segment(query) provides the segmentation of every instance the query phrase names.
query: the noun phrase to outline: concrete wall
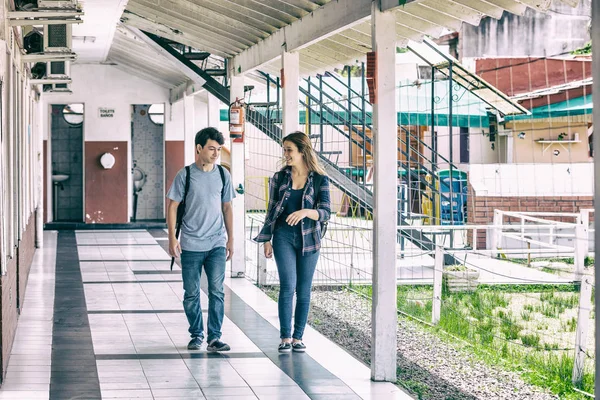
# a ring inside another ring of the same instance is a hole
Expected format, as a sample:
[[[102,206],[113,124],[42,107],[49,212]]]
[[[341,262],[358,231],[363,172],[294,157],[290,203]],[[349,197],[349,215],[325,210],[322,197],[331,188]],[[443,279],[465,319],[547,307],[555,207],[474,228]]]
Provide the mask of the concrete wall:
[[[591,12],[591,0],[581,0],[576,9],[555,0],[547,13],[538,12],[528,8],[523,16],[513,14],[505,12],[502,19],[484,18],[478,27],[463,23],[460,35],[459,57],[463,58],[467,57],[522,56],[551,56],[571,51],[582,46],[590,40],[590,34],[588,30]]]
[[[550,196],[593,196],[593,163],[571,163],[569,164],[497,164],[471,165],[469,171],[469,181],[478,196],[503,197]]]
[[[126,147],[126,151],[119,150],[119,157],[126,157],[118,162],[126,170],[131,164],[131,134],[132,106],[138,104],[146,104],[165,103],[165,118],[164,131],[165,141],[174,141],[183,140],[183,101],[169,105],[169,89],[157,85],[124,72],[114,66],[85,64],[72,66],[73,83],[71,87],[73,94],[42,94],[43,126],[44,138],[48,139],[50,130],[48,113],[52,104],[84,103],[84,119],[83,132],[85,142],[118,142]],[[126,189],[125,218],[122,210],[114,210],[115,216],[104,215],[104,220],[117,220],[127,222],[132,212],[132,187],[131,174],[127,173],[125,177],[126,181],[122,186]],[[114,108],[114,118],[100,118],[99,108]],[[46,214],[51,210],[52,204],[51,185],[46,184],[46,195],[47,199]],[[46,174],[50,174],[50,158],[46,162]],[[84,164],[95,163],[86,155]],[[180,151],[176,145],[168,148]],[[174,153],[173,158],[180,159],[179,155]],[[97,220],[90,215],[89,219]],[[50,148],[47,154],[51,154]]]
[[[565,122],[555,121],[553,122],[527,122],[510,124],[506,124],[513,132],[515,139],[513,140],[514,146],[513,152],[515,163],[584,163],[590,160],[589,154],[588,135],[588,123],[584,122]],[[560,133],[564,133],[568,136],[562,140],[572,140],[577,137],[580,143],[565,143],[543,144],[536,142],[539,140],[557,140]],[[519,133],[525,133],[524,139],[518,139]],[[558,155],[553,154],[555,150],[559,151]]]

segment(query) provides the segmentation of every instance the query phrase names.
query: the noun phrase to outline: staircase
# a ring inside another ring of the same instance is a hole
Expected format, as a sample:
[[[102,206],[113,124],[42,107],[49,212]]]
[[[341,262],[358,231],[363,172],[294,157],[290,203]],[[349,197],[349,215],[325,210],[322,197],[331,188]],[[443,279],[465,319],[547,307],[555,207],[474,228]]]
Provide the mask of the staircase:
[[[319,87],[310,80],[306,78],[307,88],[300,88],[300,93],[305,100],[301,99],[299,103],[307,109],[309,121],[313,122],[313,117],[318,120],[321,126],[327,126],[347,139],[350,145],[361,153],[363,167],[370,163],[372,159],[371,113],[365,111],[365,105],[371,105],[362,98],[363,105],[359,108],[349,96],[349,108],[322,88],[324,83],[320,77]],[[398,126],[398,166],[407,173],[409,179],[429,188],[431,201],[435,201],[436,193],[443,200],[450,200],[448,196],[440,192],[438,188],[442,184],[434,173],[425,164],[428,160],[422,153],[421,147],[431,148],[417,136],[404,127]],[[354,201],[372,212],[372,193],[365,183],[366,179],[360,182],[349,177],[347,172],[329,158],[340,152],[324,150],[323,129],[317,134],[310,134],[311,138],[317,140],[317,153],[333,184]],[[281,145],[282,131],[276,124],[279,120],[281,114],[277,106],[250,107],[247,120]],[[408,215],[399,211],[398,224],[406,228],[400,229],[401,236],[425,251],[431,251],[435,249],[433,241],[418,229],[412,229],[407,220]],[[261,71],[267,85],[278,85],[278,81]],[[453,256],[445,255],[446,263],[453,264],[457,263]],[[425,172],[434,178],[430,183],[419,171]],[[361,161],[359,156],[355,159],[351,156],[352,161]],[[366,167],[362,176],[366,178]]]

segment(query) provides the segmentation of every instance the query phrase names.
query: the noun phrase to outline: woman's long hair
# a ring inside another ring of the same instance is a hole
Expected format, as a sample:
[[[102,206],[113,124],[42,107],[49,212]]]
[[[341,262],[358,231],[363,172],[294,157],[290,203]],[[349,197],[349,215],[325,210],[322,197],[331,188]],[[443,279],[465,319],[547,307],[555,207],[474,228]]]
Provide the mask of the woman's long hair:
[[[315,172],[321,175],[326,175],[326,173],[319,163],[315,152],[308,136],[302,132],[296,131],[284,137],[282,141],[282,144],[287,141],[295,144],[299,151],[303,156],[305,162],[309,172]],[[286,168],[285,161],[284,164],[282,169]]]

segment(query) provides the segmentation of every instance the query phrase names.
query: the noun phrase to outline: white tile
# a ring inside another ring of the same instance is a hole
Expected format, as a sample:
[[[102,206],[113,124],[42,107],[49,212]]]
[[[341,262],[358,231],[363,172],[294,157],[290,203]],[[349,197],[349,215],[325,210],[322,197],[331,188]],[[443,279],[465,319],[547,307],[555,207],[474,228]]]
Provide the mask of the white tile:
[[[32,390],[17,391],[5,390],[0,390],[0,400],[49,400],[49,390],[38,390],[40,391]]]

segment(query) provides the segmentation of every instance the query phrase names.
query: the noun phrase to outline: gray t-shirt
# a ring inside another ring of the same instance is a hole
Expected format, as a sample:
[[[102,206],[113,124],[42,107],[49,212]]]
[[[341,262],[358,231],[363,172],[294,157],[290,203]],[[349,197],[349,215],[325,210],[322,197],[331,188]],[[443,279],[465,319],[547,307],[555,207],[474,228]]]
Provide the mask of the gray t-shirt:
[[[224,247],[226,243],[226,234],[222,209],[222,203],[230,202],[235,195],[232,186],[230,173],[224,168],[225,182],[225,187],[223,188],[220,172],[216,165],[211,172],[206,172],[200,169],[193,163],[190,168],[190,183],[189,190],[186,200],[186,209],[182,224],[180,241],[182,250],[191,251],[209,251],[217,247]],[[179,202],[183,201],[185,187],[186,171],[184,167],[177,175],[167,195],[169,199]]]

